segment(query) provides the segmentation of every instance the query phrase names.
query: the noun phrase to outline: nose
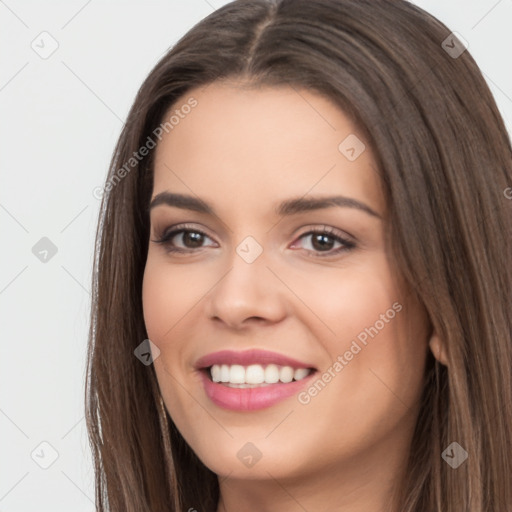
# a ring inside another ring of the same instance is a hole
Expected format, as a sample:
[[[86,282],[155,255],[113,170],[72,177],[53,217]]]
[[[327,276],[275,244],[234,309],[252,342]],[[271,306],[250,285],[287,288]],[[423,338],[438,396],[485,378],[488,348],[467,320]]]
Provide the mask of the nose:
[[[278,322],[286,316],[286,302],[285,291],[282,283],[268,267],[268,262],[264,251],[259,257],[249,263],[234,250],[228,263],[229,267],[205,299],[207,313],[209,318],[230,328],[238,330],[243,329],[254,323],[262,324],[266,323],[271,324]]]

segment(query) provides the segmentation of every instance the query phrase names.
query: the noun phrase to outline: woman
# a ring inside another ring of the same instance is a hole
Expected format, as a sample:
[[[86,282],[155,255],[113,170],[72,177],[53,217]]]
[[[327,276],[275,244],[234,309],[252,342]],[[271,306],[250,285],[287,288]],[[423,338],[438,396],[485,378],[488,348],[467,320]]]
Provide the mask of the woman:
[[[98,510],[175,511],[287,510],[400,511],[503,511],[511,508],[512,403],[511,234],[512,150],[505,126],[485,81],[463,42],[431,15],[404,1],[235,1],[212,13],[184,36],[154,68],[137,95],[113,157],[98,227],[87,388],[87,421],[95,463]]]

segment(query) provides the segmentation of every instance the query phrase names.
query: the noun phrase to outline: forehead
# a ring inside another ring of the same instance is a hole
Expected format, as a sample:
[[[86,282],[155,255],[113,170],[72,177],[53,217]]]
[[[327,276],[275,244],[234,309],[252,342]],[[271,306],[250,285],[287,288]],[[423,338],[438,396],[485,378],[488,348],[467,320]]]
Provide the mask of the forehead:
[[[340,193],[371,203],[375,209],[383,211],[383,207],[373,155],[363,136],[342,110],[327,98],[309,90],[287,87],[246,88],[231,82],[209,84],[206,88],[193,89],[179,99],[165,115],[164,122],[173,116],[172,127],[165,132],[156,149],[153,195],[165,190],[197,195],[215,204],[228,201],[231,205],[246,209],[264,202],[269,205],[289,196],[296,196]],[[357,158],[346,150],[355,147]]]

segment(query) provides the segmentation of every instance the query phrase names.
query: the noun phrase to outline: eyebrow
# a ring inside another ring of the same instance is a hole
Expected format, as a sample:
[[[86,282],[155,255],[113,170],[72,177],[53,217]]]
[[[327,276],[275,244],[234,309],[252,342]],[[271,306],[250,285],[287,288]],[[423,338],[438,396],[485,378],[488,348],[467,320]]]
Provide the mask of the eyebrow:
[[[300,197],[289,199],[280,203],[275,210],[275,213],[280,216],[289,216],[300,213],[335,207],[348,207],[357,209],[377,218],[381,218],[381,216],[366,204],[355,199],[343,196],[321,196],[305,198]],[[193,196],[164,191],[156,195],[152,200],[149,207],[150,210],[160,205],[164,205],[189,210],[214,216],[217,216],[213,207],[205,201]]]

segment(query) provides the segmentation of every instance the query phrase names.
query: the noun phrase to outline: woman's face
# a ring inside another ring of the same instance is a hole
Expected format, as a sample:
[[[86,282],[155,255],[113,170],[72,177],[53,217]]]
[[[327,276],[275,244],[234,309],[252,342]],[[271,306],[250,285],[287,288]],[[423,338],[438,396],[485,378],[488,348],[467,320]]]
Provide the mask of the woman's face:
[[[337,106],[313,92],[284,87],[245,90],[232,83],[213,83],[203,90],[194,89],[172,107],[180,112],[156,148],[150,242],[143,284],[144,319],[149,339],[161,350],[154,363],[164,402],[179,431],[206,466],[229,479],[307,479],[344,476],[380,472],[385,480],[405,457],[417,414],[427,348],[427,325],[423,310],[396,284],[391,271],[392,260],[385,250],[384,225],[386,210],[372,153],[363,136]],[[154,242],[175,230],[165,244]]]

